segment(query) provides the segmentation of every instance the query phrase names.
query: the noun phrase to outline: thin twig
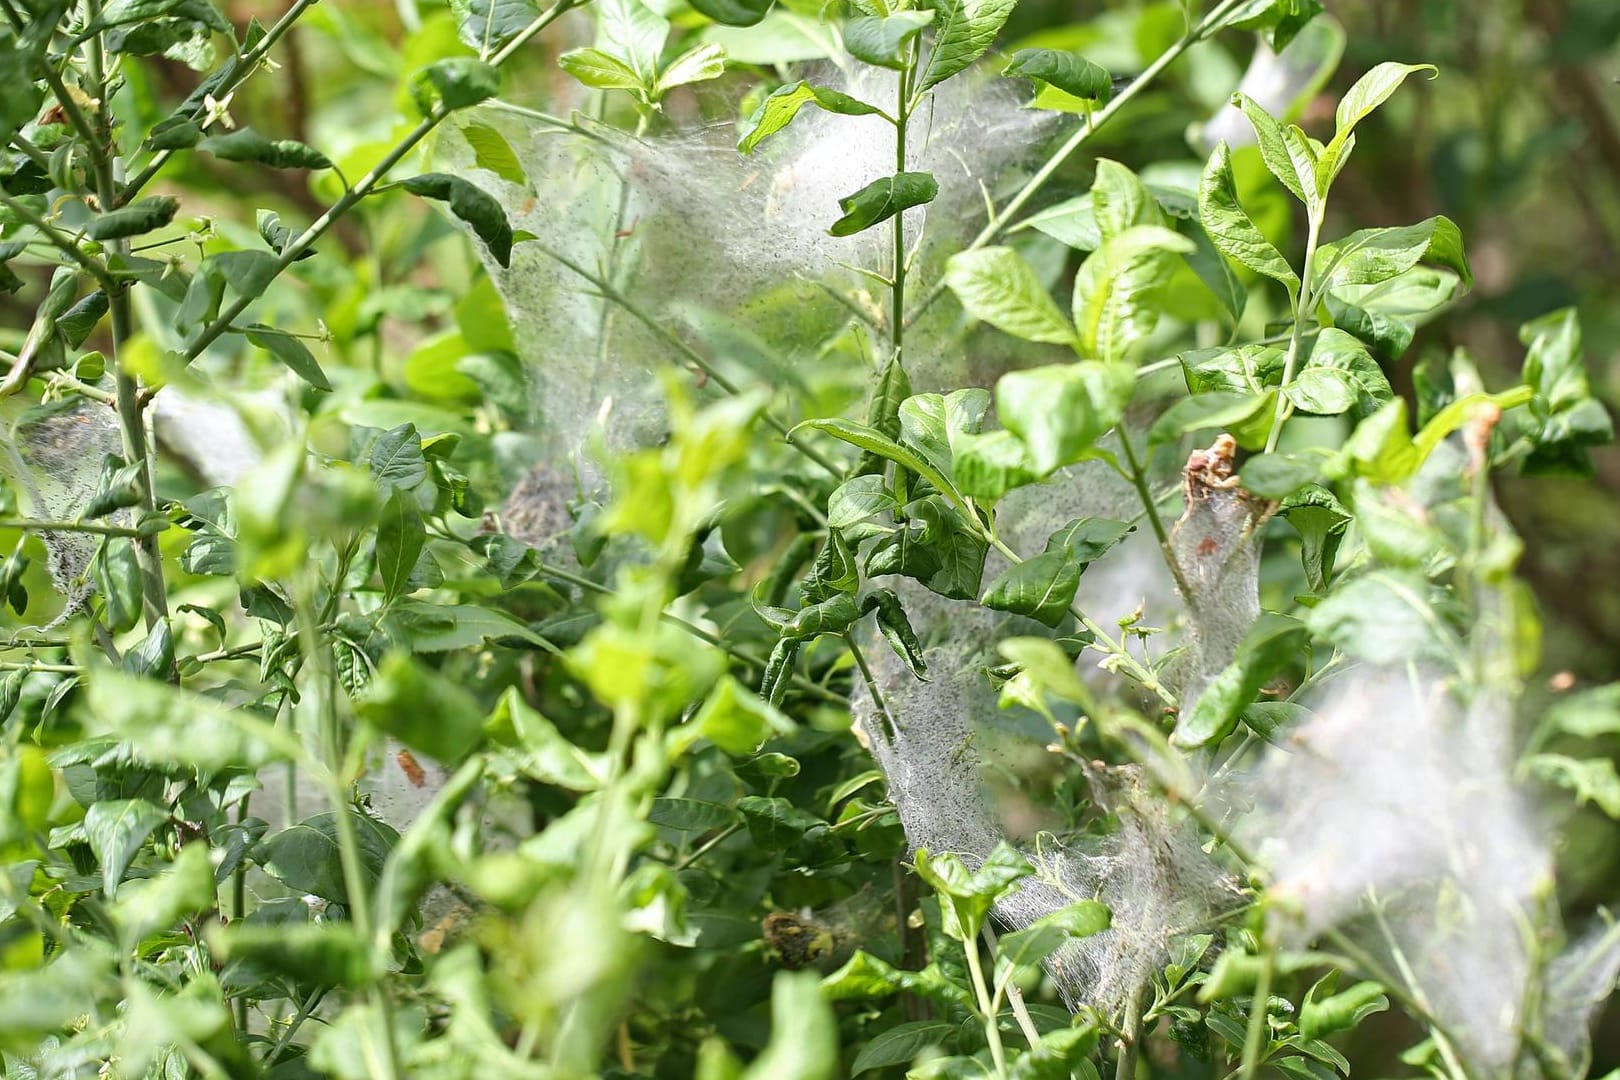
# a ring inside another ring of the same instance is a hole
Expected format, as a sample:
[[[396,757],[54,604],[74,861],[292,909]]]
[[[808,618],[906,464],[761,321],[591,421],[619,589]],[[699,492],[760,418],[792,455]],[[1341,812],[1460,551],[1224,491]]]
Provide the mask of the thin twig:
[[[1223,0],[1197,26],[1191,29],[1098,111],[1090,115],[1089,122],[1082,126],[1054,153],[997,214],[993,215],[965,250],[970,251],[982,248],[1000,235],[1019,212],[1044,186],[1064,163],[1190,47],[1203,39],[1218,23],[1239,6],[1242,0]],[[915,322],[947,289],[942,278],[925,295],[906,321],[908,325]]]

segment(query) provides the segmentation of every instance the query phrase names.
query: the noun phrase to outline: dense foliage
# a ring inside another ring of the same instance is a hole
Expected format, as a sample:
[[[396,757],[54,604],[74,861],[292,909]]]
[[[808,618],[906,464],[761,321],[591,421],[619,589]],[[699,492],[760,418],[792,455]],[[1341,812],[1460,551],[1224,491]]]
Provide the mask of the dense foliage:
[[[1602,158],[1620,94],[1579,65],[1620,38],[1604,3],[1527,5],[1550,53],[1481,59],[1481,44],[1522,24],[1435,0],[1398,17],[1304,0],[1125,1],[1067,23],[1032,1],[478,0],[380,5],[294,0],[263,13],[200,0],[0,0],[0,632],[0,1061],[8,1077],[992,1077],[1412,1075],[1584,1077],[1595,1065],[1590,1026],[1620,974],[1613,899],[1620,707],[1601,598],[1579,597],[1509,514],[1577,490],[1613,430],[1586,370],[1581,299],[1613,292],[1601,272],[1553,277],[1533,225],[1497,220],[1570,136],[1513,94],[1516,64],[1548,62]],[[1602,246],[1612,189],[1574,213]],[[1392,194],[1404,145],[1433,156]],[[1490,125],[1465,126],[1483,86]]]

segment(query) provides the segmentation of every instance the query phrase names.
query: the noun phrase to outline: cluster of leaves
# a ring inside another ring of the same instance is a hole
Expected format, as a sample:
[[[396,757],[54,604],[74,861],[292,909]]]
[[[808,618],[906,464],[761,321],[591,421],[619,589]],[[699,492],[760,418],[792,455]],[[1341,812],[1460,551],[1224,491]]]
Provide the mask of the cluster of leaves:
[[[447,116],[498,102],[510,63],[575,2],[452,0],[395,50],[341,5],[296,0],[273,25],[238,28],[207,0],[0,0],[0,289],[38,296],[27,326],[0,338],[0,413],[11,436],[40,416],[104,409],[121,433],[94,492],[60,521],[27,502],[27,465],[7,454],[0,594],[10,611],[0,673],[0,1057],[7,1075],[440,1077],[593,1075],[813,1080],[842,1074],[1092,1078],[1106,1056],[1127,1076],[1158,1020],[1186,1056],[1318,1080],[1351,1068],[1327,1039],[1354,1028],[1400,988],[1352,979],[1342,956],[1277,949],[1259,889],[1242,928],[1189,935],[1123,1016],[1054,1006],[1041,964],[1112,925],[1107,906],[1083,897],[995,941],[992,910],[1035,871],[1020,852],[913,852],[849,723],[849,694],[871,675],[859,632],[870,621],[916,678],[938,677],[891,578],[1026,620],[1048,637],[1002,642],[1004,698],[1068,720],[1052,736],[1065,752],[1130,759],[1145,745],[1235,759],[1302,718],[1301,695],[1336,667],[1422,659],[1482,693],[1514,693],[1529,663],[1469,636],[1492,593],[1511,589],[1516,545],[1487,515],[1489,468],[1566,469],[1611,433],[1582,368],[1579,323],[1566,311],[1527,325],[1523,385],[1489,394],[1465,355],[1417,380],[1416,431],[1384,372],[1471,279],[1459,229],[1445,217],[1324,240],[1327,202],[1365,119],[1420,67],[1380,64],[1344,95],[1326,144],[1240,95],[1258,145],[1150,175],[1101,159],[1089,192],[1016,220],[1044,181],[1173,61],[1232,29],[1284,48],[1322,9],[1314,0],[1163,5],[1179,28],[1134,84],[1066,48],[1014,49],[998,71],[1033,84],[1035,107],[1089,116],[1084,126],[907,307],[907,211],[938,198],[936,178],[906,166],[913,121],[947,80],[973,78],[1014,12],[1007,0],[855,1],[847,10],[710,0],[661,15],[636,0],[595,0],[595,44],[561,52],[557,66],[651,130],[672,98],[729,70],[713,29],[812,24],[898,86],[892,106],[801,78],[757,94],[737,128],[741,154],[784,132],[805,107],[889,121],[897,168],[842,197],[833,236],[892,230],[885,316],[861,329],[879,363],[865,417],[778,418],[799,404],[779,388],[667,379],[669,438],[608,461],[610,496],[574,501],[562,545],[537,550],[498,530],[491,511],[530,412],[526,381],[492,281],[471,273],[443,220],[406,210],[395,189],[439,204],[500,268],[528,241],[493,195],[457,174],[407,170]],[[1175,658],[1134,625],[1115,637],[1074,603],[1083,571],[1145,522],[1176,567],[1154,460],[1217,430],[1249,452],[1241,484],[1295,531],[1301,564],[1196,707],[1178,708]],[[391,127],[337,152],[237,123],[233,113],[299,25],[382,77]],[[989,387],[913,394],[902,334],[919,310],[954,297],[966,319],[1050,350]],[[1000,501],[1090,460],[1119,472],[1143,498],[1137,519],[1073,518],[1024,556],[997,529]],[[1620,732],[1613,687],[1570,698],[1545,716],[1524,768],[1620,817],[1620,775],[1579,744]],[[263,445],[251,470],[225,486],[155,447],[148,408],[160,393],[224,405]],[[174,193],[217,164],[305,177],[316,207],[261,208],[247,223],[199,217]],[[92,537],[94,596],[53,625],[41,540]],[[1459,429],[1468,447],[1467,482],[1425,507],[1405,488]],[[1301,205],[1305,258],[1291,263],[1277,223],[1246,211],[1267,172]],[[464,127],[481,168],[521,182],[525,166],[494,126]],[[409,820],[386,822],[369,793],[389,764],[423,794]],[[292,427],[259,416],[246,393],[286,371]],[[1100,655],[1132,690],[1100,701],[1073,664]],[[201,73],[179,103],[160,100],[157,57]],[[357,220],[377,249],[344,265],[326,250]],[[1262,881],[1216,827],[1207,839],[1223,860]],[[381,355],[403,323],[414,345],[401,362]],[[1068,310],[1052,297],[1065,260],[1075,265]],[[1167,402],[1141,431],[1126,419]],[[434,283],[414,276],[434,250]]]

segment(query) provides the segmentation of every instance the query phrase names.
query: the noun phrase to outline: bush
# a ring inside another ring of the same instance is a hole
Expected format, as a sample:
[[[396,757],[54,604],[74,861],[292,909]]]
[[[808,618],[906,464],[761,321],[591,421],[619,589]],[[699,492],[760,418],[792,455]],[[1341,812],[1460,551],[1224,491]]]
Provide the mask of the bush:
[[[1393,110],[1421,110],[1437,68],[1372,58],[1315,110],[1347,47],[1343,26],[1301,0],[1129,4],[1056,29],[1005,0],[889,4],[480,0],[381,9],[295,0],[267,26],[200,0],[0,0],[0,281],[21,317],[3,332],[0,711],[0,1053],[6,1075],[721,1078],[1250,1076],[1267,1067],[1300,1080],[1397,1065],[1449,1078],[1586,1074],[1591,1020],[1620,974],[1620,928],[1557,878],[1576,804],[1620,818],[1620,696],[1555,672],[1495,477],[1581,473],[1613,432],[1587,377],[1576,310],[1536,311],[1512,357],[1413,347],[1475,284],[1462,230],[1450,216],[1357,228],[1333,198]]]

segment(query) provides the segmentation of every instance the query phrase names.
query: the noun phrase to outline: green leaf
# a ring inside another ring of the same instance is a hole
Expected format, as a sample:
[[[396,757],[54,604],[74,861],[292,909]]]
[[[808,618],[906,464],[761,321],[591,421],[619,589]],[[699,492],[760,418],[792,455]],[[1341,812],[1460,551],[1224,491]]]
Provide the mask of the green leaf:
[[[862,614],[855,597],[847,593],[837,593],[826,600],[804,607],[778,628],[783,637],[803,641],[807,641],[823,634],[841,634]]]
[[[1359,423],[1330,469],[1330,475],[1339,476],[1354,474],[1382,483],[1400,483],[1416,473],[1440,442],[1463,425],[1475,409],[1490,405],[1504,411],[1525,403],[1532,397],[1529,387],[1520,387],[1495,394],[1472,394],[1451,403],[1430,419],[1415,437],[1408,436],[1406,426],[1407,408],[1403,398],[1395,398]]]
[[[334,986],[364,988],[382,976],[383,969],[370,945],[347,923],[257,923],[250,920],[209,926],[208,937],[209,947],[221,962],[243,964],[285,976],[314,987]]]
[[[603,90],[620,89],[636,91],[650,91],[637,71],[624,61],[597,48],[585,47],[567,51],[560,55],[557,62],[560,67],[586,86]]]
[[[335,812],[325,812],[306,819],[270,837],[254,849],[253,858],[265,871],[291,889],[345,904],[349,902],[345,885]],[[389,853],[398,842],[399,834],[392,827],[350,806],[340,811],[351,816],[357,835],[360,871],[368,887],[375,885]]]
[[[255,163],[278,169],[310,169],[319,170],[331,168],[333,163],[324,155],[304,143],[294,140],[272,140],[250,128],[244,127],[225,134],[206,137],[197,146],[223,160]]]
[[[1298,373],[1293,381],[1282,389],[1282,394],[1300,411],[1308,414],[1331,416],[1347,412],[1357,404],[1359,388],[1348,373],[1331,367],[1308,367]]]
[[[854,116],[878,114],[881,110],[838,91],[800,81],[782,86],[762,101],[747,123],[741,126],[738,151],[750,155],[764,139],[786,127],[805,105],[812,105],[832,113]],[[904,176],[918,176],[927,174],[900,174]]]
[[[906,1022],[887,1027],[864,1045],[851,1064],[851,1077],[875,1069],[897,1066],[909,1067],[920,1055],[953,1044],[959,1024],[940,1020]]]
[[[541,14],[536,0],[451,0],[451,9],[457,20],[459,37],[466,44],[486,56],[501,48],[531,24]]]
[[[234,27],[212,5],[194,0],[111,0],[102,10],[97,24],[98,28],[118,27],[163,17],[185,18],[201,22],[218,33],[233,34]]]
[[[1127,522],[1095,517],[1085,517],[1075,519],[1052,533],[1045,544],[1045,551],[1066,551],[1083,564],[1088,564],[1099,558],[1126,537],[1136,527]]]
[[[1088,1069],[1090,1055],[1095,1051],[1099,1038],[1098,1030],[1093,1024],[1087,1023],[1077,1027],[1060,1027],[1043,1032],[1039,1041],[1030,1052],[1014,1061],[1008,1072],[1008,1080],[1067,1080],[1077,1076],[1089,1079],[1095,1075],[1095,1067]]]
[[[813,828],[826,826],[820,818],[796,806],[785,798],[749,795],[738,800],[737,809],[742,815],[753,840],[764,849],[771,852],[783,851],[797,841]]]
[[[831,1001],[877,999],[898,992],[915,979],[913,973],[900,971],[888,963],[862,950],[857,950],[842,967],[822,980],[820,990],[825,999]]]
[[[1223,391],[1205,393],[1182,400],[1162,414],[1149,431],[1149,442],[1153,445],[1175,442],[1184,435],[1207,430],[1234,431],[1255,420],[1268,420],[1275,407],[1275,390],[1261,394]],[[1265,441],[1263,432],[1259,441]]]
[[[1524,367],[1524,380],[1535,392],[1529,409],[1536,424],[1531,437],[1535,447],[1523,466],[1526,473],[1563,472],[1590,473],[1591,469],[1587,448],[1611,441],[1614,433],[1607,409],[1591,395],[1582,356],[1582,336],[1577,313],[1571,308],[1537,319],[1521,328],[1521,338],[1529,347]]]
[[[1044,638],[1026,637],[1005,639],[997,645],[997,650],[1011,662],[1015,664],[1040,692],[1049,693],[1061,699],[1075,704],[1088,705],[1092,696],[1075,673],[1074,662],[1056,642]]]
[[[996,431],[987,434],[963,436],[959,440],[953,460],[953,478],[962,494],[977,499],[986,507],[1010,491],[1037,481],[1040,477],[1024,442],[1009,431]]]
[[[716,44],[710,43],[697,46],[680,55],[659,73],[655,89],[656,96],[661,97],[673,88],[718,78],[724,74],[726,65],[726,56],[722,47]]]
[[[898,503],[883,474],[868,474],[853,477],[836,488],[828,499],[827,510],[829,528],[842,533],[847,541],[854,543],[873,535],[880,535],[889,529],[877,520],[892,515],[898,508]]]
[[[1241,321],[1247,302],[1247,289],[1229,263],[1215,246],[1203,225],[1193,225],[1188,228],[1196,250],[1184,256],[1187,264],[1220,304],[1235,325]]]
[[[1101,436],[1118,424],[1135,389],[1135,375],[1127,366],[1084,361],[1073,364],[1048,366],[1007,373],[996,385],[997,412],[1005,427],[1019,437],[1027,447],[1036,470],[1043,475],[1059,467],[1079,461]]]
[[[1157,326],[1162,313],[1163,293],[1178,266],[1177,256],[1194,252],[1197,246],[1177,233],[1157,225],[1133,225],[1109,239],[1086,259],[1076,276],[1073,294],[1073,315],[1083,355],[1114,364],[1132,361]],[[1105,238],[1109,231],[1107,207],[1099,201],[1098,214]]]
[[[1318,249],[1314,262],[1314,272],[1323,289],[1334,293],[1346,286],[1380,284],[1407,272],[1422,262],[1444,266],[1457,273],[1465,285],[1472,286],[1472,277],[1459,228],[1449,218],[1437,216],[1414,225],[1392,228],[1364,229]]]
[[[692,7],[709,18],[722,25],[736,27],[751,27],[761,22],[773,6],[774,0],[694,0]]]
[[[1027,218],[1014,229],[1033,228],[1079,251],[1092,251],[1101,246],[1102,237],[1097,218],[1093,194],[1087,193],[1058,203]]]
[[[123,940],[132,947],[154,933],[172,928],[181,918],[212,908],[216,902],[215,876],[207,844],[194,842],[186,845],[168,868],[155,877],[133,882],[122,888],[109,913]]]
[[[923,649],[897,594],[888,589],[877,589],[868,594],[861,606],[862,613],[873,612],[879,631],[916,679],[927,679],[927,667],[923,654]]]
[[[299,756],[299,745],[291,736],[245,709],[228,707],[212,699],[153,679],[140,678],[123,672],[98,668],[88,680],[87,708],[102,730],[108,730],[129,743],[137,759],[151,764],[214,773],[233,767],[255,769],[274,760]]]
[[[356,714],[374,727],[401,740],[407,747],[445,762],[457,762],[483,739],[483,712],[476,699],[459,684],[418,663],[404,652],[390,652],[354,704]]]
[[[1306,640],[1305,625],[1290,616],[1267,612],[1262,614],[1240,644],[1232,661],[1199,696],[1190,709],[1185,709],[1178,718],[1172,742],[1179,747],[1190,749],[1217,744],[1233,731],[1240,716],[1270,679],[1295,659]]]
[[[772,985],[770,1038],[764,1049],[743,1074],[740,1080],[834,1080],[839,1070],[838,1023],[831,1006],[820,994],[818,977],[812,972],[782,972],[777,975]]]
[[[915,472],[943,494],[954,491],[950,481],[923,457],[878,431],[863,424],[839,418],[807,420],[795,429],[810,428],[824,432],[844,442]]]
[[[1016,5],[1016,0],[933,0],[931,7],[937,13],[934,24],[936,32],[934,47],[921,71],[915,93],[920,94],[971,66],[988,50]]]
[[[1241,482],[1245,489],[1264,499],[1280,500],[1319,480],[1330,453],[1323,448],[1297,452],[1265,454],[1248,459],[1242,467]]]
[[[420,485],[427,477],[427,468],[420,435],[413,424],[406,423],[381,434],[372,445],[368,458],[369,470],[382,490],[388,492],[398,489],[411,490]]]
[[[1301,1006],[1299,1024],[1301,1037],[1308,1040],[1315,1040],[1356,1028],[1367,1016],[1389,1009],[1389,1001],[1380,984],[1369,981],[1360,982],[1341,992],[1331,993],[1337,977],[1335,972],[1315,984],[1307,994]]]
[[[1324,198],[1317,185],[1316,153],[1302,131],[1292,125],[1285,126],[1245,93],[1234,94],[1233,101],[1248,119],[1255,131],[1263,163],[1280,182],[1313,213],[1318,212]]]
[[[1282,348],[1266,345],[1247,345],[1234,348],[1217,348],[1189,351],[1178,356],[1188,387],[1196,395],[1220,392],[1244,394],[1261,392],[1280,383],[1286,361],[1286,353]]]
[[[970,871],[957,854],[947,852],[934,856],[925,848],[916,849],[914,866],[917,873],[938,894],[945,933],[955,940],[971,944],[975,941],[993,904],[1017,882],[1033,873],[1034,869],[1025,857],[1009,844],[1001,841],[978,868]]]
[[[1378,285],[1347,285],[1324,295],[1323,301],[1335,325],[1351,333],[1385,359],[1398,359],[1412,342],[1416,329],[1452,301],[1461,286],[1460,278],[1453,272],[1421,265]]]
[[[602,51],[623,61],[637,73],[643,86],[650,88],[655,84],[657,63],[666,43],[670,29],[669,21],[640,0],[596,0],[594,9],[598,30],[596,45]]]
[[[330,381],[312,354],[299,338],[262,324],[254,324],[246,328],[245,335],[250,343],[268,352],[310,385],[317,389],[330,392],[332,388]]]
[[[844,216],[827,229],[829,234],[836,237],[853,235],[891,218],[907,209],[931,202],[938,195],[938,184],[930,172],[902,172],[876,181],[838,202]]]
[[[1075,344],[1077,340],[1073,325],[1064,316],[1027,261],[1013,249],[1005,247],[988,247],[973,251],[959,252],[951,257],[946,267],[945,280],[969,315],[1023,340],[1060,344]]]
[[[1610,735],[1620,735],[1620,682],[1579,692],[1555,701],[1545,715],[1544,724],[1552,729],[1582,738],[1597,738]],[[5,715],[5,709],[0,707],[0,718]]]
[[[687,798],[658,798],[653,800],[647,815],[648,822],[657,826],[683,832],[706,833],[731,825],[738,819],[738,813],[727,805]]]
[[[1323,592],[1332,573],[1339,545],[1352,517],[1350,513],[1330,491],[1322,487],[1311,485],[1284,498],[1280,513],[1300,534],[1302,546],[1301,557],[1308,584],[1317,593]],[[1246,464],[1244,474],[1250,470]]]
[[[1300,284],[1298,276],[1281,253],[1265,238],[1238,200],[1235,178],[1231,167],[1230,150],[1223,141],[1215,150],[1202,175],[1199,197],[1200,220],[1214,245],[1227,257],[1247,268],[1282,283],[1292,295],[1297,293]]]
[[[1076,54],[1056,49],[1022,49],[1015,53],[1002,74],[1008,77],[1029,78],[1037,84],[1037,90],[1043,84],[1052,86],[1075,98],[1099,104],[1105,103],[1112,95],[1112,77],[1107,70]]]
[[[88,293],[57,318],[57,330],[72,348],[80,347],[110,309],[110,301],[104,289],[97,289]],[[79,371],[83,378],[83,360]]]
[[[795,725],[786,716],[750,691],[734,678],[727,674],[717,682],[689,724],[695,732],[733,756],[744,756],[756,753],[768,738],[792,733]]]
[[[413,100],[421,115],[427,116],[440,109],[449,112],[473,106],[497,95],[500,91],[501,77],[499,70],[478,59],[469,57],[449,57],[435,62],[415,74],[410,83]]]
[[[525,774],[541,783],[577,792],[592,792],[601,786],[600,767],[594,756],[568,740],[548,718],[527,704],[518,687],[508,687],[485,722],[484,729],[496,742],[513,745],[519,752],[517,759],[519,767]]]
[[[1455,646],[1454,636],[1431,606],[1426,579],[1415,573],[1376,571],[1341,583],[1307,615],[1306,621],[1311,633],[1354,657],[1376,664],[1403,664],[1411,660],[1445,660]]]
[[[898,413],[901,429],[901,440],[924,456],[945,475],[951,475],[955,447],[979,432],[990,401],[989,392],[978,388],[967,388],[946,394],[916,394],[901,403]]]
[[[170,819],[167,812],[146,799],[98,800],[86,811],[83,824],[86,838],[101,868],[104,896],[113,898],[133,858],[144,845],[151,833]]]
[[[427,173],[400,181],[401,186],[415,195],[448,203],[451,213],[469,226],[484,243],[501,266],[509,266],[513,235],[502,206],[495,198],[465,180],[442,173]]]
[[[377,567],[382,580],[384,601],[392,601],[407,591],[408,582],[425,545],[426,533],[416,498],[404,489],[395,488],[382,509],[377,531],[376,546]]]
[[[19,130],[36,119],[44,100],[44,90],[37,85],[34,59],[30,54],[32,50],[21,47],[8,32],[0,36],[0,84],[8,89],[0,97],[0,140],[8,140]]]
[[[864,15],[849,19],[843,26],[843,42],[849,53],[866,63],[897,70],[903,67],[903,54],[919,33],[933,22],[937,12],[929,11],[902,11],[884,16]]]
[[[141,199],[125,207],[98,215],[86,228],[86,235],[91,239],[104,242],[141,235],[164,227],[172,221],[178,211],[179,201],[172,196],[157,196]]]
[[[980,601],[984,606],[1026,616],[1051,627],[1057,627],[1069,614],[1084,566],[1067,551],[1060,549],[1041,553],[1009,568],[991,582]]]
[[[1004,936],[997,945],[996,962],[999,983],[1005,982],[1016,968],[1040,963],[1072,939],[1089,937],[1109,929],[1112,924],[1112,914],[1107,906],[1095,900],[1080,900],[1037,920],[1024,929]]]
[[[462,135],[474,153],[476,167],[488,170],[510,183],[521,185],[527,184],[527,175],[515,152],[504,136],[494,128],[484,124],[468,124],[460,129]]]
[[[1524,759],[1524,765],[1534,776],[1572,791],[1581,805],[1591,803],[1613,818],[1620,819],[1620,776],[1613,761],[1606,758],[1580,760],[1559,754],[1542,753],[1531,755]]]
[[[1358,419],[1372,413],[1393,398],[1393,391],[1382,369],[1359,339],[1335,327],[1326,327],[1320,331],[1304,370],[1329,369],[1341,372],[1347,376],[1356,396],[1352,411]]]
[[[1438,77],[1438,69],[1429,64],[1411,65],[1394,62],[1386,62],[1378,65],[1361,77],[1344,96],[1337,107],[1335,117],[1336,129],[1334,143],[1342,145],[1357,125],[1392,96],[1409,75],[1420,72],[1428,72],[1433,77]]]
[[[1167,226],[1169,222],[1156,197],[1137,175],[1124,165],[1109,159],[1099,159],[1090,195],[1100,241],[1098,247],[1121,236],[1136,226]]]

